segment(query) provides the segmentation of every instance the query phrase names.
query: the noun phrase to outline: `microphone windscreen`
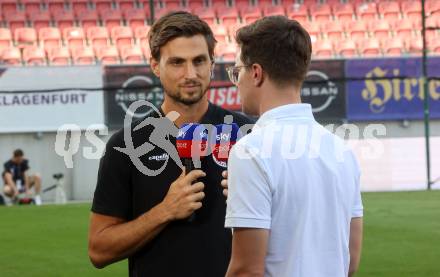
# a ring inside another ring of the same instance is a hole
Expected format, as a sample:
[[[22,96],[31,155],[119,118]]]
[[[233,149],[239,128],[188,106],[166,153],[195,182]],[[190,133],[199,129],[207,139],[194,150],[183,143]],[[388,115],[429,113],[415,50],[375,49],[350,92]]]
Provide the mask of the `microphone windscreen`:
[[[202,124],[192,123],[185,123],[179,130],[178,135],[176,138],[176,147],[180,158],[182,159],[196,157],[202,157],[206,155],[207,149],[207,140],[208,142],[207,130]]]
[[[235,122],[231,124],[224,124],[216,125],[211,140],[212,154],[215,162],[224,167],[226,167],[229,154],[232,147],[241,136],[239,128]]]

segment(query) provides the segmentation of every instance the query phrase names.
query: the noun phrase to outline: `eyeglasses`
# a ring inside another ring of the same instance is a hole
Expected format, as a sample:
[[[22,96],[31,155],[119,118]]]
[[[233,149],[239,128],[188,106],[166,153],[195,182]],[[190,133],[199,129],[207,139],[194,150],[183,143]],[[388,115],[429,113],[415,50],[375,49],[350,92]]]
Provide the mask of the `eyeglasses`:
[[[226,70],[228,74],[228,76],[231,82],[235,85],[237,84],[240,71],[242,70],[240,69],[248,66],[244,65],[242,66],[230,66],[226,68]]]

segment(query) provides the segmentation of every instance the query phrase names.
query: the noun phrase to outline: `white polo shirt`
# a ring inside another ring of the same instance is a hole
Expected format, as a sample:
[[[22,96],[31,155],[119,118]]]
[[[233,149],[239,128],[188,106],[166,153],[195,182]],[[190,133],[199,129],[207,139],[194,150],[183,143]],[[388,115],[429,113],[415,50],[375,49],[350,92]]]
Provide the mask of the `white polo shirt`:
[[[348,277],[350,222],[352,217],[363,217],[363,209],[360,192],[360,170],[352,151],[347,148],[342,140],[328,131],[314,120],[310,104],[292,104],[275,108],[263,114],[257,122],[251,134],[244,136],[232,149],[228,164],[228,177],[229,191],[225,226],[270,229],[269,243],[265,263],[265,276],[282,277]]]

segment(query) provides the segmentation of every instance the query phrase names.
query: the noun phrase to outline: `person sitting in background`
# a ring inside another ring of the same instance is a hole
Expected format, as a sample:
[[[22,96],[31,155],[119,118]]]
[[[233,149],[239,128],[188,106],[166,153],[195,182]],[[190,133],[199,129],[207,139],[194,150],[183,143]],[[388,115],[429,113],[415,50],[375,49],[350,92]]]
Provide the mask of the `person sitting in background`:
[[[35,174],[31,175],[27,175],[26,173],[29,169],[29,164],[28,160],[24,158],[24,152],[20,149],[16,149],[13,153],[13,157],[8,161],[4,165],[4,173],[3,171],[2,176],[4,183],[4,194],[9,197],[13,199],[14,203],[18,198],[19,194],[23,193],[27,196],[32,196],[31,189],[34,188],[35,192],[34,200],[36,205],[41,205],[42,201],[40,196],[41,186],[41,179],[39,175]]]

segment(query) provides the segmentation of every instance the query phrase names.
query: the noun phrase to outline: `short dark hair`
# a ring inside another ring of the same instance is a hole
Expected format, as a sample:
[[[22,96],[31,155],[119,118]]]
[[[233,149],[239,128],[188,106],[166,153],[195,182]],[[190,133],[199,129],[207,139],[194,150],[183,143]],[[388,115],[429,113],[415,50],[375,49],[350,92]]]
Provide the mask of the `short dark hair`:
[[[252,24],[239,29],[236,36],[236,40],[241,49],[241,59],[246,66],[254,64],[259,64],[271,79],[280,86],[293,84],[300,86],[305,79],[310,63],[312,50],[312,46],[310,37],[306,30],[296,21],[283,16],[269,16],[258,20]]]
[[[148,34],[150,48],[152,57],[158,61],[160,58],[160,48],[172,40],[179,37],[191,37],[197,35],[203,35],[207,43],[210,57],[213,62],[214,60],[214,49],[217,41],[215,40],[214,35],[208,24],[195,15],[184,11],[178,11],[169,13],[162,17],[154,23]]]
[[[16,157],[22,157],[24,156],[24,152],[20,149],[17,149],[13,151],[13,155],[14,159]]]

